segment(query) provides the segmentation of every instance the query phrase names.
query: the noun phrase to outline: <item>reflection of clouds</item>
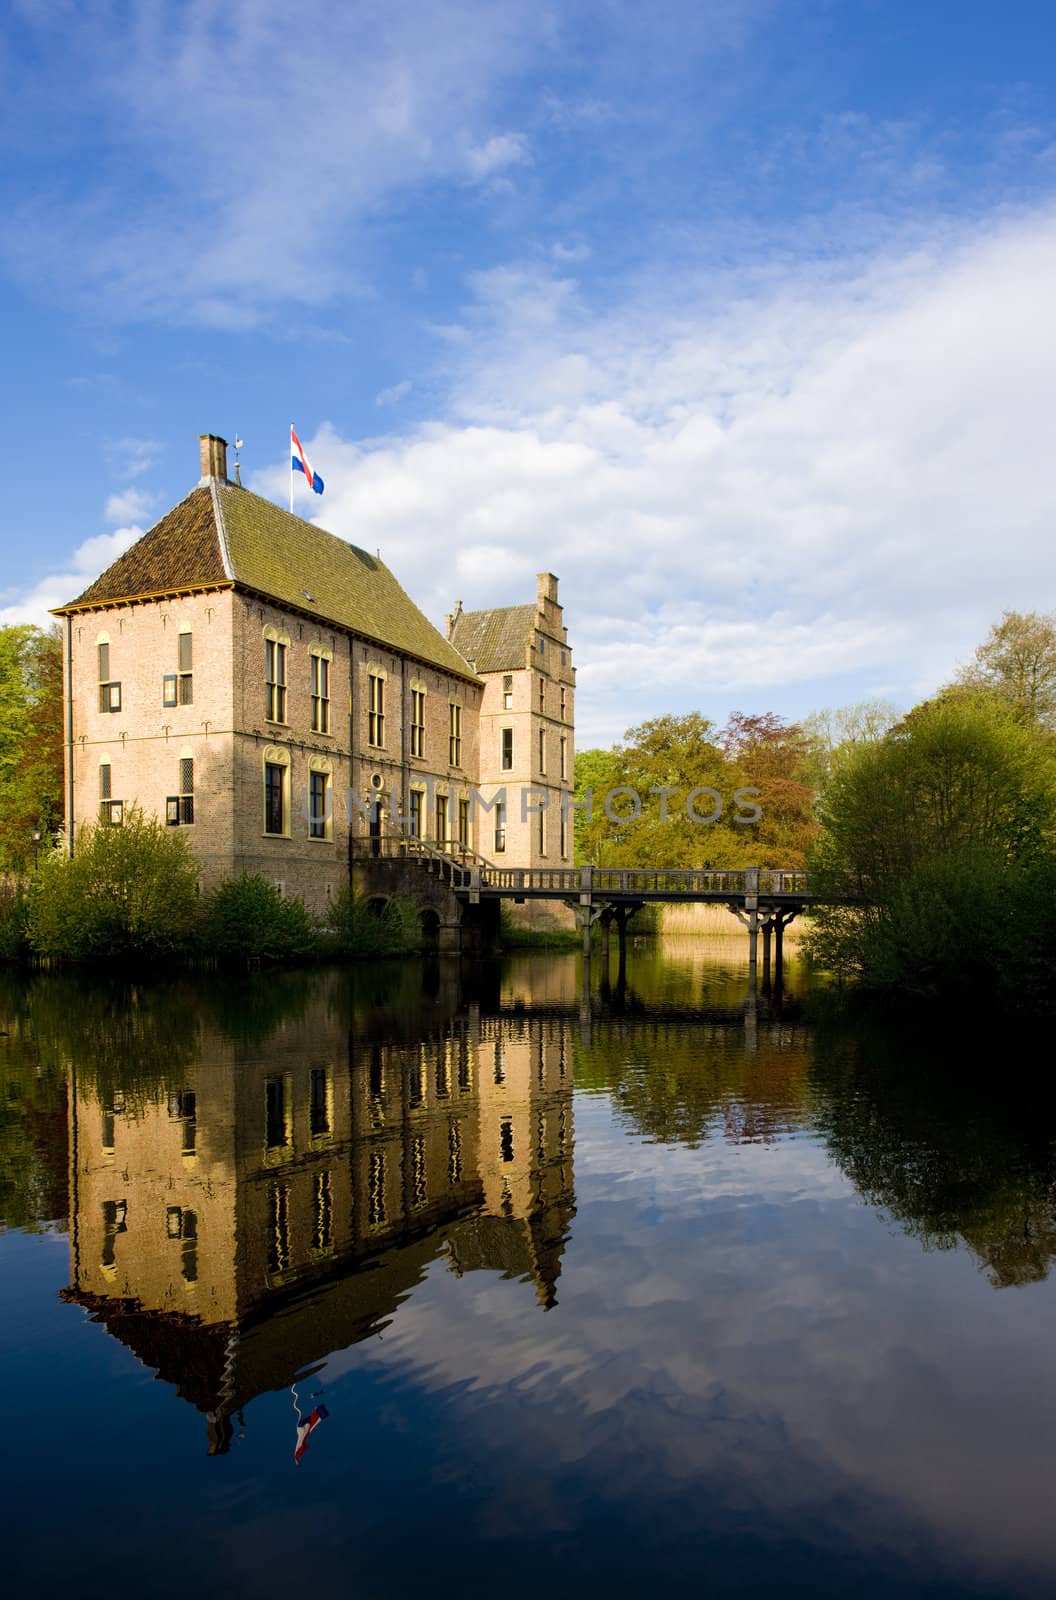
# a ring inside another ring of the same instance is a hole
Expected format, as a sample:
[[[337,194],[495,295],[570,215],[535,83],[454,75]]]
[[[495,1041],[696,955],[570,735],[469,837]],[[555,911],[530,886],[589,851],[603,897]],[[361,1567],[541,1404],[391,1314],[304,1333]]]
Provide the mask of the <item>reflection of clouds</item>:
[[[600,1499],[650,1521],[651,1534],[683,1539],[733,1515],[753,1516],[760,1530],[787,1530],[809,1517],[807,1541],[891,1560],[909,1541],[922,1560],[948,1541],[985,1570],[1023,1565],[1056,1575],[1056,1535],[1048,1515],[1047,1445],[1040,1421],[1056,1403],[1056,1387],[1041,1299],[1049,1285],[995,1297],[965,1251],[928,1256],[861,1201],[812,1138],[765,1146],[709,1143],[696,1151],[604,1137],[605,1113],[599,1101],[577,1101],[576,1216],[555,1312],[538,1314],[530,1286],[480,1278],[458,1280],[437,1265],[400,1310],[384,1336],[331,1362],[330,1376],[359,1367],[380,1368],[454,1406],[484,1469],[495,1473],[490,1530],[568,1527],[570,1499]]]

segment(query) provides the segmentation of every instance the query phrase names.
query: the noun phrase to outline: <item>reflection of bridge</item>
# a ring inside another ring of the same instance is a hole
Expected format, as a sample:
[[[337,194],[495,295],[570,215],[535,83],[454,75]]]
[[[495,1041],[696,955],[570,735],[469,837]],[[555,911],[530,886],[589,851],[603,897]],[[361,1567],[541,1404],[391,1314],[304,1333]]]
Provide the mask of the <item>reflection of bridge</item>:
[[[593,929],[599,922],[606,939],[612,925],[617,929],[622,967],[625,954],[627,923],[646,904],[713,904],[726,906],[749,930],[749,966],[757,967],[759,939],[762,935],[764,968],[769,971],[772,936],[778,972],[782,966],[784,929],[796,916],[818,904],[849,903],[855,895],[824,888],[804,870],[762,868],[718,869],[613,868],[589,865],[573,868],[510,868],[497,864],[454,842],[440,844],[401,835],[354,842],[353,857],[383,876],[386,864],[414,865],[445,886],[462,907],[496,906],[502,902],[558,901],[574,909],[583,935],[584,954],[591,955]]]

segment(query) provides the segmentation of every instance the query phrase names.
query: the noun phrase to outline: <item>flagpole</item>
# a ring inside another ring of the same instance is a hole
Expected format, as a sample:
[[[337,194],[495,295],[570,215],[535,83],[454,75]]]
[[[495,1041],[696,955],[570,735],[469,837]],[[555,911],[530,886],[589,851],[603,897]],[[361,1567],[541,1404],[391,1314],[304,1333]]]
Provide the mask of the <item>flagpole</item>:
[[[289,457],[290,457],[290,513],[293,514],[294,504],[294,477],[292,455],[292,444],[293,426],[291,423],[290,428]]]

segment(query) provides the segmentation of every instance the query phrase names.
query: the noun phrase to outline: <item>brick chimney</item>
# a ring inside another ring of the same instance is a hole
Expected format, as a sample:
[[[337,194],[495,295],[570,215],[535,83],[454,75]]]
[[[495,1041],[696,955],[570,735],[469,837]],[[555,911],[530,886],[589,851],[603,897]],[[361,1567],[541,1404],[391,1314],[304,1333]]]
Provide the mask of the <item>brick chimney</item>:
[[[558,602],[558,578],[550,573],[539,573],[537,577],[537,593],[539,609],[542,610],[545,601]]]
[[[227,482],[227,441],[217,436],[207,434],[199,435],[201,475],[202,480],[216,478],[223,482]]]

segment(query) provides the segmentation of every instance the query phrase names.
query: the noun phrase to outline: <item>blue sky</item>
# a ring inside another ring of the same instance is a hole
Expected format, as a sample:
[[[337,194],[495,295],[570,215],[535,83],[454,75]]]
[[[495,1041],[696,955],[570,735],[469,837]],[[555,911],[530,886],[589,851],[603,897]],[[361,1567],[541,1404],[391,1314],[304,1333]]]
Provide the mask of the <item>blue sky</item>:
[[[5,500],[0,619],[35,619],[77,590],[197,479],[197,433],[241,434],[246,482],[279,500],[286,493],[285,430],[293,419],[328,490],[303,511],[385,557],[428,613],[525,599],[540,568],[558,571],[580,670],[579,741],[609,740],[658,710],[805,712],[878,694],[907,705],[952,673],[1004,607],[1056,606],[1052,424],[1056,344],[1056,11],[1050,5],[846,0],[675,0],[646,7],[619,0],[300,4],[295,20],[274,0],[119,5],[11,0],[0,8],[3,392],[11,456]]]

